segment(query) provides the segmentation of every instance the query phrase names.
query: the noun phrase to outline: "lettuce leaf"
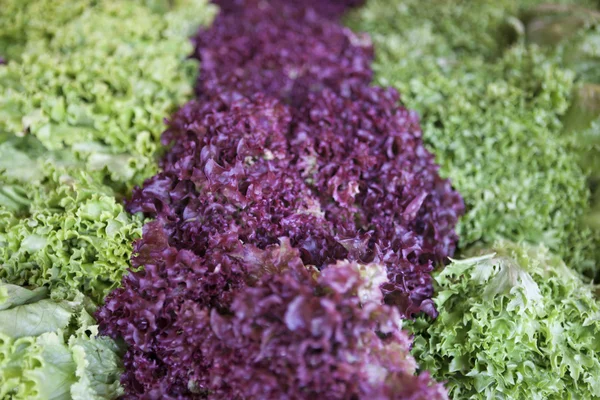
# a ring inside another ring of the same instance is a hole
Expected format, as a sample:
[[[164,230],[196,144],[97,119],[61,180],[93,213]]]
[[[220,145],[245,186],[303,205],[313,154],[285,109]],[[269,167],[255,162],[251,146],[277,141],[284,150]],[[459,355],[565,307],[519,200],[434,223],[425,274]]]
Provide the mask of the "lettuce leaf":
[[[52,400],[68,399],[113,399],[123,393],[118,380],[122,369],[120,358],[122,351],[118,344],[109,338],[96,336],[98,331],[90,314],[93,310],[89,305],[89,301],[80,294],[72,301],[54,301],[49,298],[50,294],[44,287],[32,290],[0,282],[0,398]]]
[[[459,399],[593,399],[600,398],[600,326],[600,307],[589,286],[585,285],[576,273],[543,246],[520,245],[500,240],[492,248],[470,250],[471,259],[455,260],[435,276],[437,293],[435,301],[441,314],[432,323],[424,318],[406,324],[416,335],[413,353],[422,368],[431,371],[435,378],[446,381],[451,397]]]

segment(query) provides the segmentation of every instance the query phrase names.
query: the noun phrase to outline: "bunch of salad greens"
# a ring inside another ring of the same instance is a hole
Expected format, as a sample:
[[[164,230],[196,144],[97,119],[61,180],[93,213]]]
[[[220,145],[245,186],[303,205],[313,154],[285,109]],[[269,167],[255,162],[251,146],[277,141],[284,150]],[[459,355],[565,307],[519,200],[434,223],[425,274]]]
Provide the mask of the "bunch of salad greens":
[[[597,0],[475,0],[211,0],[38,0],[4,0],[0,12],[0,399],[313,399],[600,399],[600,304],[592,280],[600,281],[600,6]]]

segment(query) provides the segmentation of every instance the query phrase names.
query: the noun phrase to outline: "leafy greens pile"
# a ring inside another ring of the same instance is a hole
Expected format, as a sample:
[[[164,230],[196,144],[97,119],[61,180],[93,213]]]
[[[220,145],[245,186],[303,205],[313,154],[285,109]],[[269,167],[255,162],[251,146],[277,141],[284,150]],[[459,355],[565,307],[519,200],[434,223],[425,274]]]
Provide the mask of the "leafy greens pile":
[[[443,174],[449,176],[465,199],[466,212],[458,227],[462,255],[484,255],[452,263],[436,274],[436,304],[441,313],[435,321],[423,317],[407,324],[416,335],[413,352],[421,367],[446,383],[450,396],[457,399],[526,399],[600,398],[599,350],[597,346],[599,306],[594,294],[573,269],[598,279],[600,233],[598,221],[598,143],[600,114],[597,69],[599,58],[597,31],[600,21],[592,3],[540,5],[535,1],[436,2],[436,8],[408,0],[391,8],[387,2],[371,0],[347,20],[352,27],[369,31],[379,51],[374,64],[376,82],[393,84],[405,95],[404,100],[423,114],[424,140],[440,162]]]
[[[600,280],[600,14],[596,0],[521,1],[243,0],[141,0],[6,0],[0,15],[0,399],[416,399],[600,399],[600,304],[580,273]],[[339,22],[350,8],[358,8],[345,19],[354,32]]]
[[[207,21],[213,11],[204,1],[182,2],[172,9],[163,9],[168,3],[155,2],[153,8],[143,6],[133,1],[107,1],[100,3],[82,1],[71,6],[72,19],[57,18],[55,23],[65,25],[52,27],[42,24],[39,8],[44,6],[58,12],[68,6],[59,2],[15,2],[21,14],[7,25],[18,31],[21,23],[40,27],[40,33],[31,32],[25,45],[16,44],[12,49],[23,48],[17,57],[0,69],[0,182],[0,212],[3,216],[0,228],[1,278],[11,283],[23,285],[59,287],[62,294],[65,288],[82,292],[98,303],[118,284],[128,265],[132,241],[141,234],[142,217],[127,215],[120,201],[135,182],[155,172],[154,154],[157,147],[153,138],[161,129],[161,118],[191,93],[196,62],[185,59],[191,48],[186,37],[197,23]],[[192,10],[201,17],[183,17]]]
[[[452,398],[471,399],[537,399],[600,398],[600,306],[589,288],[584,286],[574,271],[568,268],[559,257],[553,255],[543,246],[516,245],[510,242],[500,241],[487,250],[470,250],[475,257],[454,261],[435,276],[437,293],[436,304],[441,311],[436,321],[431,325],[424,319],[418,319],[410,324],[416,335],[413,352],[424,368],[430,370],[436,378],[447,381],[447,387]]]

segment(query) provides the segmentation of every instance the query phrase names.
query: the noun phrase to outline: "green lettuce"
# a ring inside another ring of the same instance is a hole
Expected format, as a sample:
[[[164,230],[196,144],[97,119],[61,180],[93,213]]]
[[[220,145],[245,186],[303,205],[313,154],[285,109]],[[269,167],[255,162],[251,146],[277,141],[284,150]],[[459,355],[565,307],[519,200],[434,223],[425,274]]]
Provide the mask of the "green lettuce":
[[[50,288],[52,299],[72,299],[75,293],[81,292],[98,304],[119,284],[129,265],[133,241],[140,237],[143,217],[126,213],[122,202],[133,186],[157,171],[155,156],[163,126],[163,118],[192,95],[197,63],[187,58],[192,49],[188,36],[200,25],[209,23],[217,9],[206,0],[178,0],[34,1],[8,0],[3,3],[0,45],[18,52],[6,65],[0,66],[0,278],[12,284]]]
[[[47,40],[53,37],[56,31],[62,26],[78,16],[95,1],[93,0],[82,1],[62,0],[4,0],[2,4],[2,11],[0,15],[0,56],[7,60],[18,60],[28,41],[37,40]]]
[[[23,140],[11,140],[0,145],[0,278],[14,284],[38,287],[45,286],[50,288],[54,298],[71,299],[74,293],[82,292],[99,304],[110,291],[117,286],[128,267],[133,241],[141,236],[143,216],[128,214],[109,186],[103,185],[81,167],[74,158],[59,152],[46,152],[43,157],[38,157],[38,152],[44,152],[41,144],[31,137]]]
[[[118,344],[109,338],[97,336],[98,330],[90,313],[94,311],[90,301],[79,293],[72,301],[56,301],[51,299],[47,288],[40,288],[32,290],[0,282],[0,398],[16,400],[22,399],[51,400],[81,400],[114,399],[123,393],[119,380],[122,369],[120,358],[123,350]]]
[[[216,9],[205,0],[154,1],[112,0],[100,1],[76,0],[68,14],[57,19],[60,24],[49,34],[29,35],[19,58],[0,68],[0,132],[18,136],[33,135],[49,150],[68,149],[82,161],[86,170],[101,172],[104,180],[123,193],[156,172],[155,154],[164,119],[179,105],[192,96],[197,63],[188,57],[193,47],[188,39],[198,25],[210,23]],[[8,27],[23,22],[27,26],[44,21],[54,25],[54,13],[61,14],[65,4],[61,1],[48,7],[47,13],[38,15],[42,6],[19,0],[9,0],[9,11],[16,8],[15,22],[7,21]]]
[[[352,28],[371,33],[377,51],[374,66],[377,84],[395,86],[401,92],[403,103],[421,113],[424,139],[434,153],[444,175],[450,178],[454,186],[464,196],[467,212],[459,224],[460,248],[464,249],[476,243],[492,243],[499,238],[545,244],[574,267],[592,277],[600,266],[600,232],[583,223],[590,209],[590,191],[587,172],[581,164],[578,147],[565,132],[563,120],[572,102],[575,73],[562,67],[559,61],[542,48],[529,44],[513,31],[523,23],[519,20],[522,7],[535,5],[538,1],[515,2],[510,0],[462,1],[432,1],[408,0],[391,4],[381,0],[368,0],[365,7],[352,14],[347,21]]]
[[[585,285],[576,273],[543,246],[520,245],[501,240],[489,249],[471,251],[472,258],[455,260],[435,276],[437,293],[435,301],[440,313],[433,323],[422,318],[406,324],[416,335],[413,352],[421,368],[431,371],[435,378],[446,381],[451,397],[461,399],[600,399],[600,307],[589,286]]]

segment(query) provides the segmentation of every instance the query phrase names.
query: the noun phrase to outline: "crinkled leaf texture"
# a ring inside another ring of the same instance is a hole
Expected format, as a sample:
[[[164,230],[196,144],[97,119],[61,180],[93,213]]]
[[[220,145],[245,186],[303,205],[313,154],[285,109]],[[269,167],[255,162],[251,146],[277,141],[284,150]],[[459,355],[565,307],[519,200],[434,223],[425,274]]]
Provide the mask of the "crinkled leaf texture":
[[[88,300],[81,293],[72,301],[57,301],[49,299],[49,292],[45,287],[32,290],[0,282],[0,398],[18,400],[32,399],[41,400],[89,400],[114,399],[123,393],[119,381],[122,365],[120,357],[122,352],[117,343],[107,337],[97,337],[97,329],[89,312],[93,311]]]
[[[186,104],[171,117],[162,139],[168,149],[161,161],[161,172],[134,190],[127,209],[156,220],[145,225],[143,236],[135,245],[132,270],[97,313],[102,332],[128,342],[123,381],[128,398],[303,399],[319,397],[335,399],[374,398],[445,398],[443,386],[433,383],[427,374],[414,376],[414,361],[407,355],[409,343],[398,320],[422,311],[433,314],[431,270],[453,254],[457,239],[454,228],[465,207],[449,181],[440,177],[432,154],[424,148],[417,114],[403,107],[396,90],[370,86],[372,49],[367,36],[355,34],[331,20],[335,13],[316,7],[299,7],[291,1],[219,1],[227,6],[209,29],[201,29],[194,39],[202,70],[196,86],[197,99]],[[344,1],[331,1],[335,8]]]
[[[461,247],[465,249],[477,242],[493,243],[498,238],[544,244],[563,258],[568,265],[593,276],[600,265],[600,230],[594,230],[582,223],[589,208],[589,191],[584,172],[578,162],[578,151],[564,135],[563,118],[570,104],[575,74],[542,49],[519,42],[508,48],[503,41],[502,26],[518,17],[520,7],[541,1],[490,0],[471,2],[407,0],[392,8],[388,1],[370,0],[347,21],[353,28],[370,33],[377,51],[373,67],[377,84],[390,84],[399,90],[407,106],[418,111],[422,117],[423,140],[436,156],[442,176],[448,177],[464,198],[467,211],[457,227]]]
[[[143,217],[129,215],[121,205],[122,197],[133,185],[156,171],[154,153],[165,115],[191,96],[197,63],[187,58],[192,48],[187,38],[199,24],[209,23],[216,9],[204,0],[154,1],[150,2],[124,1],[8,1],[3,7],[0,47],[10,48],[11,60],[0,72],[0,278],[13,284],[50,287],[53,298],[69,299],[79,290],[99,304],[113,287],[117,286],[129,264],[131,242],[140,236]],[[13,17],[4,19],[4,10]]]
[[[50,287],[54,298],[72,298],[73,293],[81,291],[98,303],[102,301],[109,291],[120,283],[123,273],[127,270],[132,247],[131,242],[141,235],[142,217],[129,215],[117,200],[111,188],[98,182],[97,177],[86,172],[80,162],[67,152],[48,152],[33,138],[8,140],[0,145],[0,277],[10,283],[38,287],[46,285]]]
[[[438,318],[432,323],[423,319],[408,323],[416,335],[413,352],[421,368],[429,370],[438,379],[446,381],[451,397],[458,399],[600,399],[600,306],[591,291],[572,270],[543,246],[520,245],[501,240],[489,249],[473,251],[477,256],[453,262],[435,276],[437,293],[435,300],[440,312]]]
[[[163,138],[165,144],[173,144],[162,161],[163,172],[148,180],[142,188],[136,188],[128,209],[160,220],[168,233],[169,243],[178,248],[190,250],[202,257],[216,250],[230,252],[228,246],[240,241],[263,249],[285,237],[300,251],[304,264],[321,268],[342,259],[382,262],[387,268],[390,281],[384,287],[387,303],[396,305],[405,317],[422,310],[435,315],[431,300],[432,290],[430,274],[434,264],[453,254],[456,243],[455,225],[463,210],[462,199],[448,181],[440,178],[432,155],[423,148],[417,115],[399,105],[396,91],[373,87],[357,87],[340,94],[327,90],[311,95],[302,107],[296,110],[262,94],[246,98],[234,92],[211,101],[198,100],[186,104],[171,120]]]
[[[246,0],[244,7],[236,6],[234,12],[222,12],[210,27],[200,30],[193,40],[196,46],[194,56],[201,62],[196,91],[200,98],[213,98],[223,93],[234,91],[248,97],[260,92],[296,106],[302,105],[310,94],[329,88],[336,91],[345,90],[354,85],[368,86],[372,76],[371,64],[373,53],[370,38],[364,34],[357,34],[308,8],[302,6],[302,2],[279,1],[267,2]],[[326,0],[322,4],[334,3]]]
[[[203,319],[211,328],[201,346],[203,354],[208,355],[209,385],[205,377],[192,375],[194,385],[210,388],[213,398],[257,398],[280,399],[286,398],[371,399],[445,399],[446,395],[442,385],[433,383],[427,374],[414,377],[415,362],[409,354],[410,342],[401,328],[401,321],[396,309],[380,305],[381,294],[376,283],[361,277],[361,272],[385,278],[385,271],[382,266],[340,262],[327,269],[313,283],[308,275],[299,277],[289,272],[276,275],[267,275],[253,287],[242,290],[235,298],[231,307],[232,315],[221,315],[215,310],[203,315],[196,310],[196,321]],[[373,293],[360,302],[360,292]],[[201,338],[188,336],[188,344]]]
[[[187,57],[192,50],[188,38],[197,26],[211,21],[217,9],[206,0],[151,1],[111,0],[98,2],[88,0],[66,1],[35,1],[7,0],[2,8],[11,18],[1,19],[4,35],[0,34],[0,49],[14,41],[21,54],[0,70],[0,132],[21,136],[27,134],[37,137],[48,150],[68,149],[82,161],[86,170],[95,171],[116,190],[125,192],[157,171],[154,156],[165,116],[191,97],[197,66],[195,61]]]
[[[319,397],[330,399],[446,399],[446,393],[442,385],[432,381],[427,373],[415,376],[416,365],[410,354],[410,341],[402,329],[398,309],[381,304],[382,293],[378,286],[387,280],[384,265],[342,261],[329,266],[321,273],[304,265],[299,250],[292,247],[287,237],[263,250],[235,240],[228,244],[229,250],[214,249],[205,257],[170,246],[164,228],[156,221],[145,225],[144,239],[138,245],[136,263],[145,267],[124,277],[124,285],[111,294],[97,315],[102,331],[114,336],[122,336],[129,345],[125,360],[126,372],[122,379],[128,398],[201,399],[307,399]]]

